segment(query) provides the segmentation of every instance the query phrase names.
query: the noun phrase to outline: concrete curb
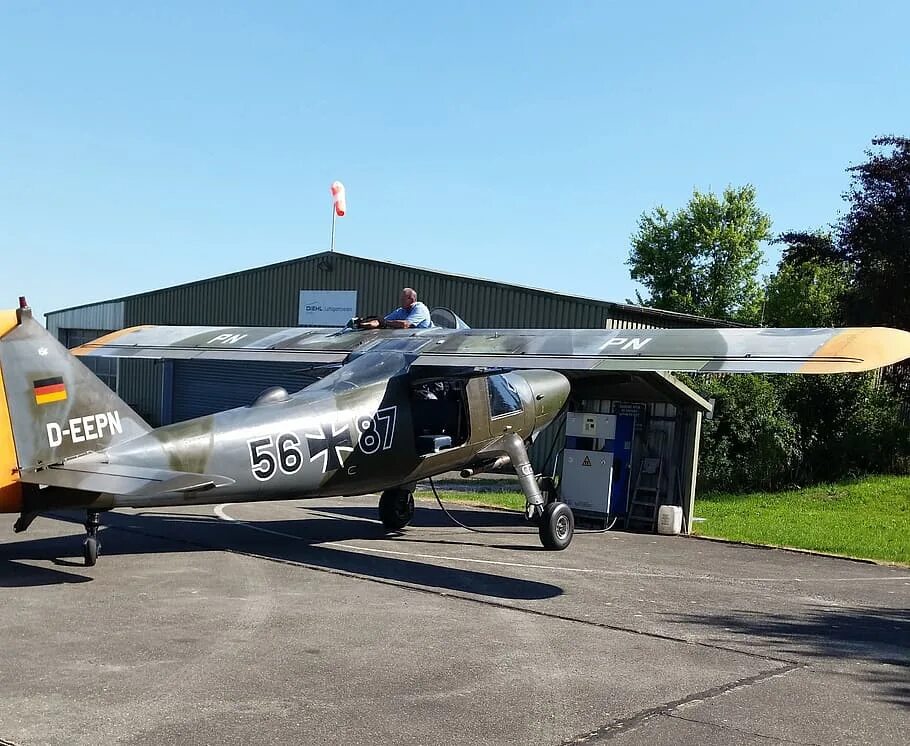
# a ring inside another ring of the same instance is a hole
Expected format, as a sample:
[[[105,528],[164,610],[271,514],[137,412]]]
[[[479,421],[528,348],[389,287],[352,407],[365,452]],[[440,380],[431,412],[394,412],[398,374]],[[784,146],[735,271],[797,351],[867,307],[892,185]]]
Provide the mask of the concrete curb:
[[[910,567],[906,564],[838,554],[774,544],[763,544],[692,534],[688,534],[687,538],[733,545],[747,546],[761,549],[776,550],[794,553],[845,560],[860,563],[886,567],[903,568]]]

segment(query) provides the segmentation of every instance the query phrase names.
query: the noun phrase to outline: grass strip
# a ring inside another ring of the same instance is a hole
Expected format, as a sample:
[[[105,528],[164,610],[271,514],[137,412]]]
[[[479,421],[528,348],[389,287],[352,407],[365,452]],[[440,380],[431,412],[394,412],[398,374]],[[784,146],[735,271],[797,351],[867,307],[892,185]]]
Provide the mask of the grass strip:
[[[910,564],[910,477],[876,476],[838,484],[827,484],[783,492],[738,494],[720,493],[701,495],[696,499],[695,516],[706,520],[694,524],[694,534],[752,543],[791,547],[888,562]]]
[[[796,548],[853,557],[910,565],[910,477],[874,476],[837,484],[827,484],[775,493],[711,493],[697,496],[694,515],[705,520],[695,522],[693,528],[695,535],[766,545]],[[517,491],[466,491],[440,490],[440,498],[446,502],[520,510],[524,509],[524,497]],[[420,490],[415,496],[424,499],[434,499],[431,491]]]

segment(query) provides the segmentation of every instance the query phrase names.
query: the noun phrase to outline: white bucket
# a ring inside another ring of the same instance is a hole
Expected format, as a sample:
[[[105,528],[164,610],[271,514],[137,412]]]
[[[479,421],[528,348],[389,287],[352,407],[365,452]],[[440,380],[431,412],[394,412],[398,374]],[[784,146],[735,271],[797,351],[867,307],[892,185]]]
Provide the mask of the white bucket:
[[[681,506],[662,505],[659,510],[658,517],[658,533],[666,535],[677,535],[681,533],[683,515]]]

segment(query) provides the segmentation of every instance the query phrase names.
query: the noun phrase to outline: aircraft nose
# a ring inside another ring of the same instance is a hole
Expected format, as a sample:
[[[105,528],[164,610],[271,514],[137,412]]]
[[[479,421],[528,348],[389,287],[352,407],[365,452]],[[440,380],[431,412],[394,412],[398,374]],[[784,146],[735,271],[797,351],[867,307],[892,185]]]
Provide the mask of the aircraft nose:
[[[543,370],[527,370],[520,373],[528,383],[531,389],[535,407],[535,428],[541,428],[550,423],[563,407],[570,394],[570,382],[565,376],[555,371]]]

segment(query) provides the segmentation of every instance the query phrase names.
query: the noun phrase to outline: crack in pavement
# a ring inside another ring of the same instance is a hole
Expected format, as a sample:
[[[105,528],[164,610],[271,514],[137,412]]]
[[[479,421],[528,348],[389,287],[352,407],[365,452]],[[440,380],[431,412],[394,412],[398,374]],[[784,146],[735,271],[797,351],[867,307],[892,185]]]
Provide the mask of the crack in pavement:
[[[689,718],[676,714],[669,713],[666,717],[673,719],[702,725],[725,731],[734,731],[734,732],[780,743],[795,744],[798,746],[824,746],[815,742],[799,741],[775,736],[771,736],[731,726],[703,720],[696,718]]]
[[[628,717],[616,719],[593,731],[575,737],[563,742],[561,746],[598,742],[611,739],[620,734],[634,729],[647,721],[659,716],[671,716],[673,711],[682,706],[718,697],[740,688],[746,688],[806,667],[800,664],[790,664],[702,691],[683,698],[645,709]]]

